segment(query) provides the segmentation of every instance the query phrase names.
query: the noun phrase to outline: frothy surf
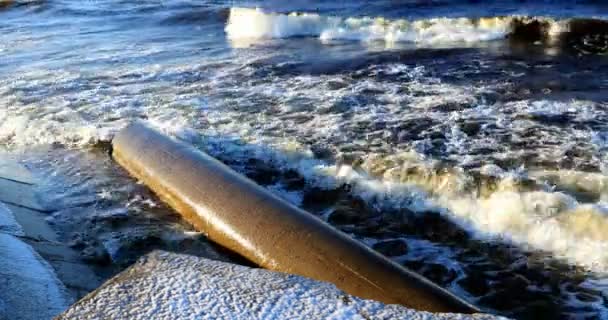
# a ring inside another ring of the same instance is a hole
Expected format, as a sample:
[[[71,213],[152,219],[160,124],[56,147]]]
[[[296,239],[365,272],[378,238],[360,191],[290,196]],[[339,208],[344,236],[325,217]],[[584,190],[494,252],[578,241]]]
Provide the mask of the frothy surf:
[[[364,17],[349,17],[325,16],[313,13],[292,13],[288,14],[268,13],[260,9],[242,8],[232,8],[225,31],[231,40],[301,37],[317,37],[323,41],[340,40],[369,41],[384,41],[388,43],[402,42],[429,45],[482,42],[509,38],[533,42],[538,41],[551,43],[560,39],[568,33],[573,33],[585,43],[591,41],[601,42],[601,37],[608,33],[608,22],[597,19],[558,19],[546,17],[509,16],[477,18],[436,18],[413,20]],[[583,41],[586,36],[592,37]]]
[[[108,106],[103,98],[95,105],[82,108],[72,102],[56,98],[35,99],[51,87],[80,87],[82,79],[64,75],[59,79],[51,78],[45,81],[25,81],[30,76],[37,79],[38,74],[23,74],[21,79],[6,84],[6,92],[0,100],[6,106],[0,114],[0,141],[16,147],[55,143],[78,147],[109,140],[115,132],[135,118],[146,118],[163,131],[193,143],[198,143],[216,156],[249,159],[260,159],[286,170],[296,170],[311,184],[326,188],[348,183],[355,194],[380,207],[397,208],[403,207],[420,212],[431,210],[438,211],[480,238],[510,242],[533,249],[548,251],[570,262],[598,272],[608,271],[608,238],[601,232],[608,226],[604,195],[605,176],[600,173],[591,174],[574,171],[520,172],[489,165],[471,171],[462,169],[457,165],[442,165],[410,150],[421,149],[414,142],[379,154],[369,150],[355,163],[340,163],[339,158],[326,160],[318,159],[308,145],[299,143],[293,137],[309,137],[338,147],[355,141],[325,141],[356,122],[366,123],[383,119],[385,111],[376,114],[363,106],[349,121],[327,112],[314,112],[315,119],[297,126],[287,125],[293,119],[259,115],[250,117],[240,109],[230,109],[221,95],[208,101],[195,100],[186,88],[183,93],[151,91],[137,85],[122,95],[107,95],[111,102]],[[270,87],[264,82],[248,84],[244,81],[236,93],[243,99],[252,99],[252,92],[266,92],[275,99],[293,101],[293,94],[299,92],[321,109],[327,108],[322,104],[344,93],[349,97],[352,91],[384,88],[392,83],[370,83],[340,90],[329,99],[322,90],[333,77],[304,77],[295,82],[274,80],[277,86]],[[426,83],[424,69],[402,68],[374,69],[376,73],[385,72],[390,75],[405,73],[400,79],[410,79],[410,91],[416,88],[428,94],[423,96],[401,92],[414,112],[427,112],[428,117],[444,115],[426,111],[447,98],[476,105],[475,93],[465,95],[464,89],[444,84],[437,80]],[[525,113],[566,112],[596,119],[594,104],[560,103],[547,101],[535,103],[520,101],[512,110]],[[451,129],[451,147],[456,159],[463,146],[462,139],[471,143],[476,141],[472,135],[468,137]],[[218,88],[231,85],[233,70],[227,66],[212,79]],[[182,74],[183,68],[147,73],[145,79],[165,78]],[[96,88],[75,92],[80,99],[100,99]],[[479,111],[489,120],[500,106],[487,106]],[[284,114],[298,114],[298,109],[286,102]],[[409,110],[396,105],[390,116],[398,118],[400,113]],[[451,123],[457,119],[449,113],[440,122]],[[496,122],[517,123],[503,120],[499,114]],[[236,104],[249,105],[243,100],[236,100]],[[127,85],[130,78],[115,76],[111,79],[126,78]],[[200,119],[204,119],[204,125],[196,126]],[[311,136],[312,132],[323,137]],[[286,87],[298,87],[295,91]],[[588,197],[577,197],[583,193]]]
[[[496,18],[479,20],[479,24],[468,18],[458,19],[441,18],[415,21],[399,20],[392,21],[382,18],[351,18],[327,17],[316,14],[302,13],[280,14],[266,13],[258,9],[232,8],[226,29],[229,38],[285,38],[297,36],[309,36],[318,37],[323,40],[359,40],[364,41],[383,40],[389,42],[405,42],[428,43],[453,42],[472,42],[493,40],[505,37],[509,32],[510,19]]]
[[[47,193],[51,202],[80,205],[49,218],[68,232],[88,232],[78,242],[87,257],[126,262],[142,243],[186,243],[180,233],[188,229],[172,217],[159,218],[164,206],[146,204],[154,197],[115,167],[105,149],[113,134],[135,119],[147,120],[163,132],[198,146],[295,204],[314,213],[372,247],[391,238],[403,244],[382,253],[456,292],[465,291],[481,305],[519,318],[539,310],[560,313],[551,318],[591,316],[606,309],[607,238],[603,231],[608,229],[608,106],[605,98],[608,81],[608,63],[604,56],[578,54],[606,52],[606,20],[577,18],[598,13],[596,5],[582,9],[547,8],[548,3],[524,13],[520,5],[488,4],[488,10],[467,4],[465,11],[451,1],[430,5],[381,2],[390,8],[372,9],[368,2],[353,1],[354,7],[333,9],[321,6],[316,13],[271,13],[309,10],[313,4],[281,9],[270,3],[267,11],[185,1],[174,3],[37,1],[45,6],[1,10],[0,107],[0,144],[18,153],[36,150],[28,164],[40,169],[41,177],[61,177]],[[238,41],[247,45],[247,49],[233,50]],[[468,18],[429,18],[443,15]]]
[[[387,209],[405,209],[422,214],[429,212],[441,212],[444,217],[453,221],[479,239],[512,243],[527,249],[551,252],[554,256],[596,272],[608,272],[608,238],[604,232],[608,227],[608,209],[604,203],[584,203],[565,193],[553,190],[556,186],[566,189],[573,186],[576,182],[568,182],[567,178],[559,185],[549,185],[547,180],[531,178],[535,173],[505,171],[495,166],[484,167],[475,174],[458,169],[440,169],[435,162],[413,152],[390,156],[367,156],[365,161],[358,166],[330,164],[313,158],[312,153],[301,146],[287,145],[279,146],[275,149],[234,145],[228,149],[223,140],[222,157],[247,159],[254,156],[285,170],[294,170],[304,176],[309,183],[321,188],[330,189],[349,184],[351,192],[375,207]],[[578,172],[580,179],[594,179],[595,175]],[[570,171],[552,173],[566,178],[574,174]]]

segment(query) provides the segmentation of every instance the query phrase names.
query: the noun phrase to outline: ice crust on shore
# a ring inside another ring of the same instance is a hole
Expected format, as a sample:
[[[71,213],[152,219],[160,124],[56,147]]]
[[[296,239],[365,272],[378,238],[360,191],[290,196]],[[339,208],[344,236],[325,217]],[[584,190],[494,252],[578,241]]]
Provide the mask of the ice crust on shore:
[[[0,202],[0,232],[10,234],[16,236],[20,236],[24,235],[23,229],[19,223],[15,219],[14,215],[10,209],[4,204]]]
[[[13,212],[4,203],[0,202],[0,320],[39,320],[50,319],[64,310],[73,302],[64,285],[57,277],[52,267],[28,244],[18,238],[26,235],[23,228],[16,220]]]
[[[36,320],[51,319],[59,313],[66,309],[72,302],[63,284],[59,281],[50,265],[45,261],[27,244],[10,234],[0,233],[0,319],[15,320]]]

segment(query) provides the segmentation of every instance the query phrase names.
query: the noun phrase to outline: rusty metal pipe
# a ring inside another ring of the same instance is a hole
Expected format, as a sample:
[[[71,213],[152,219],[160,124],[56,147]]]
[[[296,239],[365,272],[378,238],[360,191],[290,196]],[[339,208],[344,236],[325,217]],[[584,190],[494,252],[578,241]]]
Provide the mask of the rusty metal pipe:
[[[294,274],[332,283],[349,294],[386,303],[403,305],[415,309],[436,312],[450,312],[473,313],[479,310],[421,276],[404,268],[356,241],[308,213],[279,198],[210,156],[190,146],[165,136],[137,121],[121,131],[113,139],[113,155],[116,161],[148,186],[199,230],[207,234],[210,239],[250,260],[262,267],[277,271]]]

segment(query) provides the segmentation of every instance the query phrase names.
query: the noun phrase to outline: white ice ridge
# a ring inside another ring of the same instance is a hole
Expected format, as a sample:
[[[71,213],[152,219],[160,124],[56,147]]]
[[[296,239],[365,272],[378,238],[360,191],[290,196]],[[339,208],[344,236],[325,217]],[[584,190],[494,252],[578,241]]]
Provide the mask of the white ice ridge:
[[[324,16],[312,13],[293,13],[287,14],[267,13],[260,9],[242,8],[231,8],[226,30],[228,38],[236,39],[284,38],[298,36],[318,37],[323,40],[350,40],[373,41],[380,40],[388,42],[408,42],[428,44],[489,41],[504,38],[510,33],[513,20],[518,17],[496,17],[476,19],[464,18],[435,18],[409,21],[404,19],[392,20],[383,18],[359,17],[345,18],[329,16]],[[557,26],[557,22],[551,24]]]
[[[23,230],[20,224],[16,221],[13,213],[4,203],[0,202],[0,232],[10,234],[16,236],[23,236],[24,234]]]
[[[51,319],[69,306],[71,300],[64,286],[56,276],[51,266],[38,255],[31,246],[16,237],[24,235],[22,227],[15,219],[13,213],[7,206],[0,202],[0,319],[40,320]]]
[[[0,232],[0,319],[40,320],[51,319],[70,305],[71,299],[62,283],[58,280],[52,268],[27,244],[12,235]]]
[[[468,319],[505,319],[489,315],[436,314],[416,311],[397,305],[388,305],[351,296],[337,289],[333,285],[298,276],[241,266],[192,256],[158,251],[145,256],[134,265],[73,306],[57,319],[221,319],[416,319],[420,320],[441,319],[463,320]]]

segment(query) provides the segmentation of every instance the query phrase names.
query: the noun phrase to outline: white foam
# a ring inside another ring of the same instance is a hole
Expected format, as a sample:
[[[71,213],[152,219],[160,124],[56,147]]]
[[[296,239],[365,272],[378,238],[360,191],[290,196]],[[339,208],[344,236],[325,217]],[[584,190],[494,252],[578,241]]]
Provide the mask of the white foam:
[[[85,145],[94,143],[98,141],[107,139],[107,131],[85,120],[77,118],[58,120],[55,113],[47,116],[42,116],[34,114],[15,114],[5,109],[0,109],[0,140],[6,145],[27,145],[50,144],[61,142],[67,145]]]
[[[286,150],[288,157],[278,149],[265,148],[252,151],[256,147],[235,145],[228,155],[247,158],[253,153],[268,162],[283,168],[295,170],[306,177],[309,182],[321,188],[332,188],[342,184],[351,184],[353,193],[380,208],[407,208],[416,212],[438,211],[470,232],[477,238],[502,241],[519,245],[525,248],[547,251],[557,257],[596,272],[608,272],[608,236],[604,232],[608,226],[608,209],[600,204],[582,204],[567,194],[548,190],[528,191],[518,190],[512,173],[493,168],[492,173],[502,178],[496,190],[486,196],[479,195],[463,187],[465,176],[454,174],[433,177],[423,173],[421,179],[394,176],[394,171],[384,167],[379,179],[370,176],[368,172],[345,165],[335,166],[313,159],[306,149],[297,152]],[[426,160],[414,153],[404,158],[415,163]],[[376,159],[378,163],[384,160]]]
[[[317,36],[329,25],[338,24],[341,19],[323,17],[316,14],[301,14],[295,13],[287,15],[279,14],[266,14],[262,10],[258,9],[231,8],[228,23],[226,27],[226,31],[230,38],[284,38],[296,36]]]
[[[500,238],[526,246],[549,251],[572,262],[596,270],[607,270],[608,262],[603,238],[586,236],[597,232],[578,227],[581,220],[604,221],[600,202],[576,215],[582,217],[574,221],[545,214],[547,209],[539,214],[533,203],[551,203],[562,196],[549,190],[544,195],[523,193],[519,190],[506,189],[483,198],[466,192],[453,192],[450,188],[458,185],[458,180],[448,183],[439,179],[431,185],[423,181],[411,181],[395,176],[372,176],[368,170],[335,165],[314,159],[306,141],[330,145],[338,150],[351,144],[370,154],[372,138],[357,137],[358,141],[344,141],[344,135],[360,129],[359,122],[371,127],[382,121],[403,122],[426,118],[451,130],[444,130],[451,158],[463,164],[467,150],[483,145],[496,146],[500,141],[490,135],[480,138],[464,136],[457,128],[460,120],[482,120],[508,132],[519,133],[531,127],[529,118],[519,119],[519,115],[550,116],[566,114],[582,121],[595,117],[601,111],[602,105],[589,102],[522,101],[495,105],[483,105],[478,96],[487,88],[444,83],[428,74],[423,67],[412,67],[401,64],[368,66],[365,72],[390,75],[400,81],[379,81],[372,76],[352,81],[341,75],[306,75],[264,78],[262,82],[236,76],[257,71],[239,56],[239,60],[208,72],[209,82],[197,81],[177,86],[186,77],[210,66],[206,65],[149,66],[145,68],[130,66],[100,71],[94,78],[73,70],[55,71],[35,70],[25,71],[14,78],[0,78],[0,141],[9,146],[27,146],[55,143],[71,146],[81,146],[111,138],[112,134],[133,119],[145,117],[164,132],[192,143],[207,146],[214,155],[263,159],[280,166],[295,169],[315,185],[327,187],[342,183],[352,183],[357,193],[384,206],[405,206],[416,209],[440,208],[450,217],[481,237]],[[542,138],[558,146],[566,139],[571,138],[584,144],[586,132],[578,132],[566,128],[562,136],[548,132]],[[382,155],[411,149],[424,151],[429,139],[419,139],[387,148]],[[246,107],[265,103],[266,99],[276,101],[277,113],[248,113]],[[560,157],[560,147],[548,147],[537,156],[551,160]],[[467,108],[453,112],[434,111],[443,104],[465,104]],[[310,17],[298,27],[301,32],[319,31],[313,27],[317,17]],[[556,215],[566,217],[568,212],[578,212],[582,205],[573,198],[571,204]],[[378,103],[357,102],[368,90],[373,90]],[[345,112],[325,112],[338,104],[353,99]],[[299,123],[286,116],[303,114],[313,119]],[[298,99],[305,99],[312,110],[298,111]],[[261,30],[271,35],[276,31],[274,22],[265,24]],[[342,88],[327,90],[327,83],[340,81],[346,84]],[[370,132],[370,136],[380,133],[379,144],[384,143],[389,130]],[[592,140],[601,149],[602,133],[597,132]],[[280,20],[288,25],[300,16],[292,15]],[[515,151],[507,147],[499,152],[510,157]],[[282,194],[293,202],[299,202],[295,194]],[[550,225],[555,227],[554,236],[545,234]],[[499,176],[502,170],[485,168]],[[256,13],[256,18],[265,19],[266,13]]]
[[[85,77],[77,71],[52,72],[44,69],[25,71],[15,79],[0,78],[0,141],[4,146],[21,147],[40,145],[59,144],[70,147],[82,147],[102,141],[110,141],[115,133],[133,120],[144,117],[157,124],[166,132],[186,138],[189,133],[187,129],[190,118],[185,115],[189,110],[184,110],[184,103],[191,105],[195,113],[201,102],[187,99],[197,96],[193,94],[180,95],[173,90],[166,90],[164,95],[158,92],[163,90],[164,86],[159,78],[153,86],[159,91],[147,92],[147,88],[138,83],[132,83],[128,77],[147,78],[152,79],[159,76],[155,68],[148,68],[144,73],[126,68],[118,72],[111,70],[100,72],[100,77],[108,78],[99,87],[87,87]],[[70,92],[59,96],[54,93],[52,88]],[[176,96],[186,100],[183,104]],[[24,95],[21,91],[29,92]]]
[[[608,226],[608,216],[604,207],[597,205],[582,205],[573,198],[560,192],[540,191],[525,192],[500,188],[486,197],[464,192],[449,177],[439,183],[431,180],[430,188],[423,181],[393,182],[389,180],[371,182],[359,177],[347,179],[351,181],[360,180],[359,185],[367,193],[372,192],[376,198],[380,195],[383,200],[398,206],[405,204],[408,208],[419,211],[439,210],[447,217],[473,233],[476,237],[510,242],[528,248],[551,252],[557,257],[566,259],[572,263],[586,267],[591,270],[601,272],[608,272],[608,238],[604,231]],[[433,194],[423,194],[415,192],[415,188],[433,190]],[[413,203],[404,202],[403,198],[420,199]],[[510,184],[509,179],[505,178],[502,183]]]
[[[226,29],[227,34],[230,39],[247,39],[284,38],[298,36],[307,36],[318,37],[323,40],[347,40],[399,42],[409,42],[427,44],[488,41],[505,38],[511,30],[512,17],[500,17],[475,20],[467,18],[436,18],[414,21],[364,17],[360,18],[346,18],[322,16],[317,14],[307,13],[296,13],[286,14],[266,13],[260,9],[236,8],[231,8],[230,15]]]

